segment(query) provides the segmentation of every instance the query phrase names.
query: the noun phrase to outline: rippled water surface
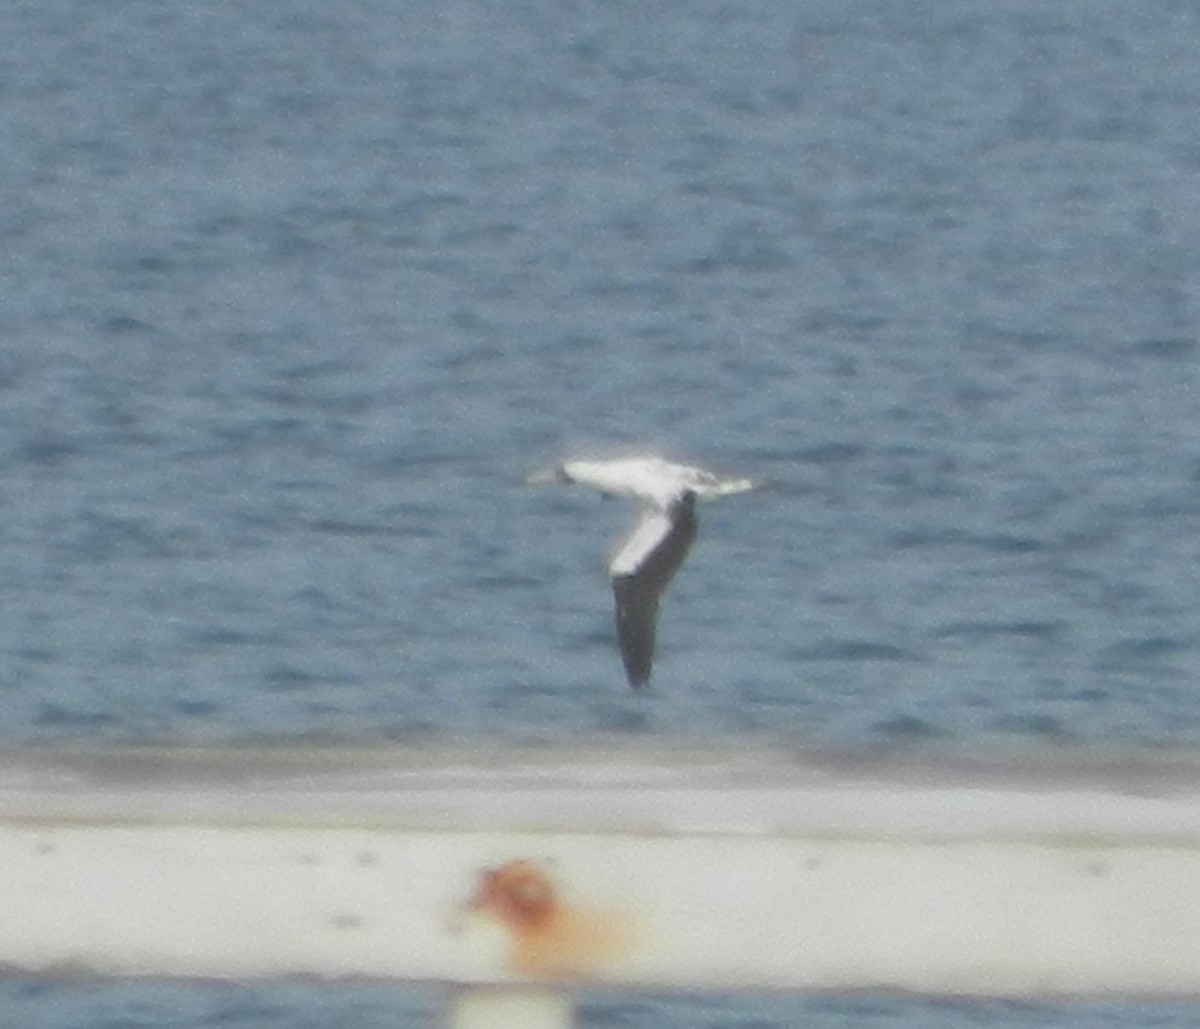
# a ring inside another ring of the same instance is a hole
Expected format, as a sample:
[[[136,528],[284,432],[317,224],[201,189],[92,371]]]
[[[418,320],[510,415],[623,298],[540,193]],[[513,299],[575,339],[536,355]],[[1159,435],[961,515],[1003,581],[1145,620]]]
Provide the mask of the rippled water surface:
[[[1043,2],[527,2],[163,3],[12,0],[0,19],[0,565],[0,741],[249,741],[305,738],[359,742],[469,736],[558,740],[582,733],[700,736],[757,733],[850,745],[1008,740],[1157,746],[1200,743],[1197,559],[1200,555],[1200,143],[1200,7],[1189,0]],[[603,558],[630,514],[591,495],[523,487],[525,473],[585,448],[644,445],[771,481],[772,490],[704,508],[700,543],[664,604],[654,689],[627,693],[614,648]],[[382,992],[349,1001],[311,993],[172,992],[177,1021],[136,1013],[160,996],[133,988],[10,987],[45,1026],[403,1024],[409,1009]],[[597,1000],[586,1025],[1168,1025],[1175,1015],[1123,1009],[855,1005],[796,1000],[783,1007]]]

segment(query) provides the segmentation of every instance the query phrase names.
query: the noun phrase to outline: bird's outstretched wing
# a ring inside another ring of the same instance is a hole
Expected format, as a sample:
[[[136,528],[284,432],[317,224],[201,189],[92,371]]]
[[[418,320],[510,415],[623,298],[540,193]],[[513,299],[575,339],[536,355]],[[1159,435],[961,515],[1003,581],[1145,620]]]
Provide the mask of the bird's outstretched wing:
[[[660,598],[685,560],[697,534],[697,522],[694,511],[695,495],[688,491],[665,511],[647,510],[630,537],[620,549],[610,565],[613,581],[616,628],[623,662],[629,683],[634,688],[641,688],[650,678],[655,648],[657,612]]]

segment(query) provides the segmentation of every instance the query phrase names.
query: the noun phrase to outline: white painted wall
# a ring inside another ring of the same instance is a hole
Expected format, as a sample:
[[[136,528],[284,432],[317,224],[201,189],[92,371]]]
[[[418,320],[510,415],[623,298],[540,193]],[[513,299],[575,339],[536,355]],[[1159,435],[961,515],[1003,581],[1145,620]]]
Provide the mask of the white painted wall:
[[[334,752],[32,752],[0,758],[0,965],[24,971],[249,979],[296,976],[472,983],[521,982],[531,961],[535,980],[675,989],[887,987],[936,994],[1005,996],[1200,993],[1200,775],[1186,756],[1131,760],[1092,754],[862,763],[814,755],[589,750],[566,753]],[[486,872],[519,861],[532,862],[558,900],[552,921],[530,928],[506,922],[495,910],[467,910]]]

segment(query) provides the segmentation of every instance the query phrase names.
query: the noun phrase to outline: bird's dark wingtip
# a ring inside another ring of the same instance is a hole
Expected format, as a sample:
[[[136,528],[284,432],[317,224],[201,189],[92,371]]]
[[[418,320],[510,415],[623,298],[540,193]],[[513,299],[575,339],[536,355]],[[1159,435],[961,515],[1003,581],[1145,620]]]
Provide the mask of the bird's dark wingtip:
[[[639,691],[648,685],[651,675],[651,669],[648,662],[623,651],[622,659],[628,685],[632,690]]]

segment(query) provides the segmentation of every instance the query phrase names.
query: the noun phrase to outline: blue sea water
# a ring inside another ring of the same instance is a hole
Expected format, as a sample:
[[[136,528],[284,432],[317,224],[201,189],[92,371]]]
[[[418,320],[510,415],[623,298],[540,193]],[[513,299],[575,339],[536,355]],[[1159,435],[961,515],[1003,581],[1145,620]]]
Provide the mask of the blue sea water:
[[[10,0],[0,10],[0,743],[568,739],[590,734],[775,737],[840,745],[967,745],[995,741],[1159,747],[1200,744],[1200,336],[1200,5],[1193,0],[889,0],[662,0],[475,0],[161,4],[152,0]],[[583,449],[644,446],[770,481],[771,490],[704,508],[700,543],[663,606],[655,686],[643,696],[625,690],[614,645],[603,559],[630,513],[587,494],[525,488],[524,474]],[[27,1025],[402,1025],[426,1018],[405,993],[16,984],[2,988]],[[1194,1008],[937,1006],[909,1001],[600,1000],[585,1008],[585,1025],[1185,1025]]]

